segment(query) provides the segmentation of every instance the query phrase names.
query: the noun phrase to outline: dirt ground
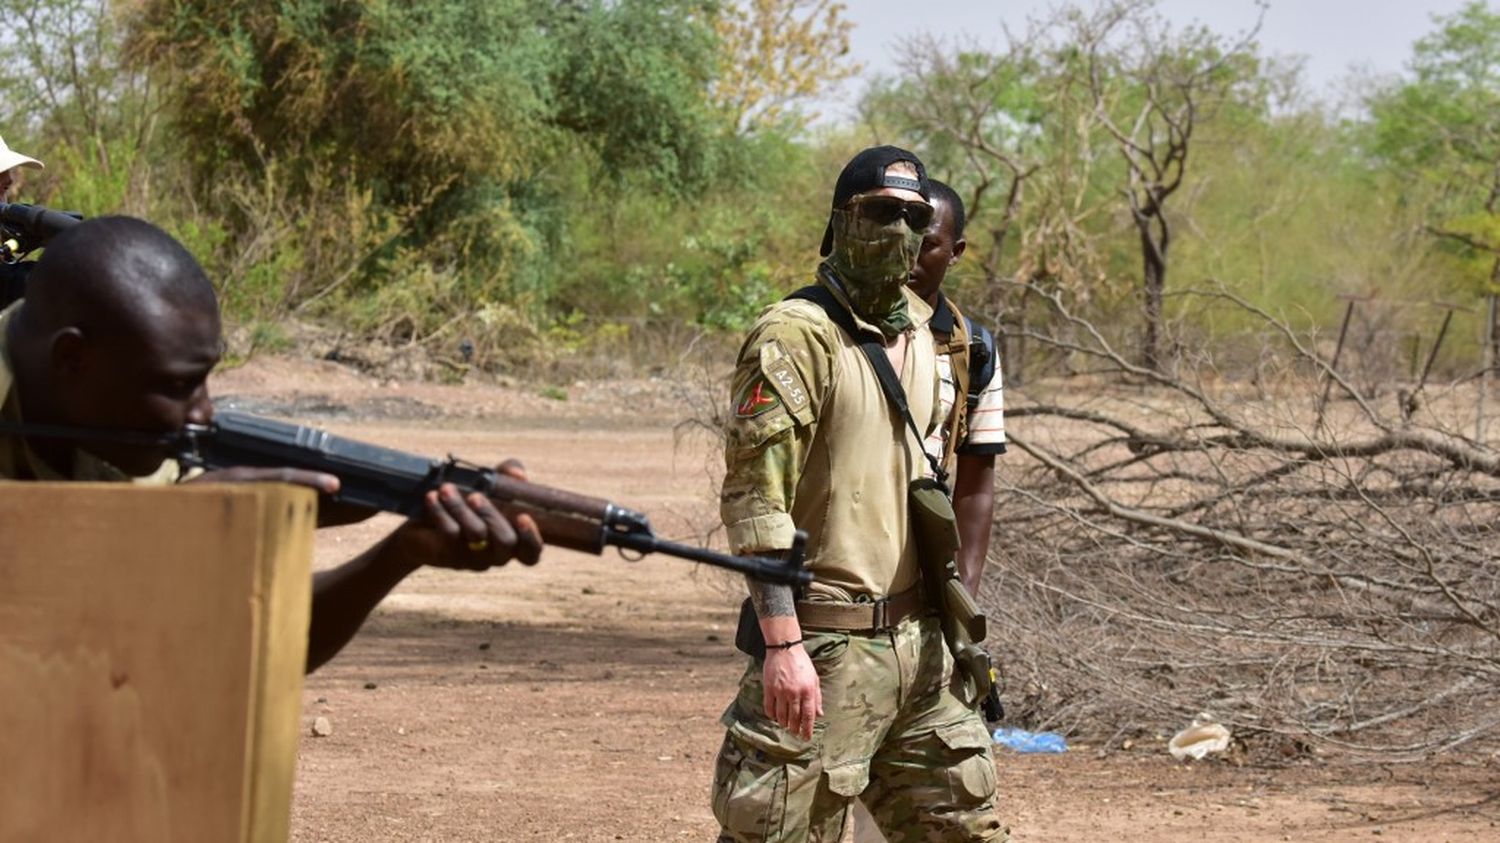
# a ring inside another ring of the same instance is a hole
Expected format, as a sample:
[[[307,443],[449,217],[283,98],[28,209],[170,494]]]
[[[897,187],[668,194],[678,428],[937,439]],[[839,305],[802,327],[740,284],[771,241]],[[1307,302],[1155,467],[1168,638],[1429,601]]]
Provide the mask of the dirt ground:
[[[733,577],[670,559],[625,560],[549,550],[537,568],[510,567],[481,574],[423,570],[390,596],[344,653],[307,680],[294,814],[295,841],[712,840],[716,831],[706,799],[713,759],[723,732],[717,721],[744,663],[731,644],[738,589]],[[1384,766],[1323,762],[1271,768],[1175,763],[1158,745],[1101,757],[1089,746],[1075,746],[1061,756],[1027,756],[997,751],[1003,814],[1017,841],[1241,841],[1314,840],[1500,841],[1500,758],[1461,756],[1426,765]],[[221,405],[299,419],[382,444],[485,461],[518,455],[538,481],[598,494],[647,511],[663,535],[697,542],[712,521],[713,454],[708,440],[674,428],[691,411],[676,385],[652,381],[570,385],[563,401],[523,388],[397,384],[373,380],[331,364],[258,358],[252,365],[217,375],[213,385]],[[317,566],[334,566],[391,529],[395,519],[385,517],[319,534]],[[333,734],[312,738],[311,723],[328,717]]]

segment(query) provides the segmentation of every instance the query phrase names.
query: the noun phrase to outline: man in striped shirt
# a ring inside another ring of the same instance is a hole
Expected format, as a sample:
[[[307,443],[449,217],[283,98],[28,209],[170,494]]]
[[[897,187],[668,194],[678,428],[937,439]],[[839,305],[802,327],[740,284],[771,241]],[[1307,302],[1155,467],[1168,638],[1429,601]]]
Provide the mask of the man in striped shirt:
[[[965,252],[963,201],[949,185],[931,179],[933,213],[908,285],[935,310],[930,325],[936,342],[942,413],[948,422],[937,427],[925,442],[926,449],[943,463],[953,480],[953,499],[961,541],[957,563],[961,577],[971,593],[977,593],[989,545],[993,520],[995,456],[1005,452],[1002,376],[993,336],[979,324],[963,316],[940,291],[947,272]]]

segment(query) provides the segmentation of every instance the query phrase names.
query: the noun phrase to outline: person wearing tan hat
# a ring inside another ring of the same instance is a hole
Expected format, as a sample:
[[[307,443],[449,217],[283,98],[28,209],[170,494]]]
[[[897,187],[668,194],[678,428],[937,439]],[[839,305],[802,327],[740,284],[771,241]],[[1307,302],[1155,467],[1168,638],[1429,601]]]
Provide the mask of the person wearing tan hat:
[[[35,158],[23,154],[12,149],[0,137],[0,202],[10,203],[14,198],[13,194],[21,184],[21,172],[22,168],[44,169],[43,163]]]

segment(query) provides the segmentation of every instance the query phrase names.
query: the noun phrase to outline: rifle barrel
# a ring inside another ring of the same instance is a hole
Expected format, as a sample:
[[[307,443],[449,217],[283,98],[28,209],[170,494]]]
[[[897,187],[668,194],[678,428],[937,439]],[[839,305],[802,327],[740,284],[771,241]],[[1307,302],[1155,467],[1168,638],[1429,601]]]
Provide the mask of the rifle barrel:
[[[296,467],[340,476],[341,487],[334,500],[412,516],[421,512],[424,493],[446,482],[488,495],[510,520],[524,514],[534,519],[545,543],[597,555],[610,545],[646,553],[660,553],[733,570],[767,581],[799,586],[813,581],[810,573],[802,569],[798,552],[785,561],[758,557],[740,557],[658,538],[645,515],[603,499],[517,479],[491,469],[464,463],[452,458],[442,461],[337,436],[319,429],[237,412],[219,412],[210,428],[191,430],[179,452],[186,462],[212,469],[239,466]]]
[[[765,581],[797,587],[813,582],[812,573],[793,562],[763,557],[730,555],[705,548],[660,539],[655,536],[630,533],[609,533],[607,543],[644,553],[659,553],[728,569]]]

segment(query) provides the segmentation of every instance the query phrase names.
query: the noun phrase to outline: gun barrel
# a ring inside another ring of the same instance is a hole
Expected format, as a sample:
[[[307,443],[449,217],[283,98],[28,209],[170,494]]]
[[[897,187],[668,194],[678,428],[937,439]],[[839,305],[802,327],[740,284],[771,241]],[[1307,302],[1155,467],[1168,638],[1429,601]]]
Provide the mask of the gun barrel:
[[[798,587],[813,582],[813,574],[796,562],[753,556],[735,556],[700,547],[663,540],[653,535],[630,532],[609,532],[606,538],[607,543],[645,553],[659,553],[736,571],[763,581]]]
[[[232,411],[219,412],[210,429],[192,431],[180,456],[189,463],[212,469],[238,466],[295,467],[335,474],[341,480],[337,501],[410,516],[421,513],[426,492],[446,483],[488,495],[510,520],[525,515],[534,520],[546,544],[598,555],[610,544],[646,553],[661,553],[739,571],[764,580],[795,585],[811,583],[811,575],[800,567],[800,556],[786,562],[755,557],[738,557],[656,538],[645,515],[600,498],[519,480],[491,469],[465,464],[453,459],[443,461],[340,437],[319,429]]]

